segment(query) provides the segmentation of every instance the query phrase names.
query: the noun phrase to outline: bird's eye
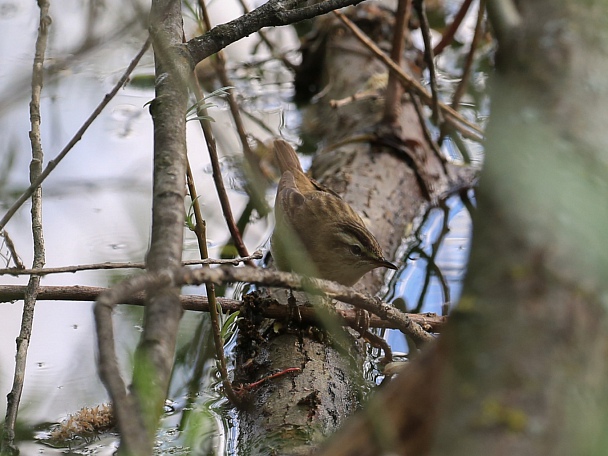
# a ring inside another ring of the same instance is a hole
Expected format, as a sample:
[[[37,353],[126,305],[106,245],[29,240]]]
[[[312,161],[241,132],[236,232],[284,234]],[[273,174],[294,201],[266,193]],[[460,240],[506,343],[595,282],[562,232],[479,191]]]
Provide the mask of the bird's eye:
[[[355,244],[350,246],[350,251],[353,255],[358,256],[359,256],[362,254],[362,250],[360,246]]]

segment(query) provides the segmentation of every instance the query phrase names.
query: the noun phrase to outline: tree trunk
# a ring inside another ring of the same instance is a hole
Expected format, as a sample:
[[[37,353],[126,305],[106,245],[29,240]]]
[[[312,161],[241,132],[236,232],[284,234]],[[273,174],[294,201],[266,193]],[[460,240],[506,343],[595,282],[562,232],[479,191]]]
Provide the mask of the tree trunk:
[[[337,109],[329,108],[329,101],[348,97],[366,88],[373,77],[386,74],[387,70],[333,17],[315,20],[315,40],[307,49],[315,49],[316,53],[304,52],[303,68],[310,68],[320,79],[314,82],[323,94],[309,109],[304,118],[304,129],[315,134],[317,142],[327,147],[313,159],[312,173],[314,177],[337,192],[363,215],[389,259],[393,257],[414,218],[428,202],[423,196],[416,174],[401,154],[390,148],[370,144],[369,136],[378,133],[384,102],[373,100],[356,101]],[[325,339],[319,339],[318,332],[303,330],[294,333],[264,332],[265,340],[252,342],[247,331],[241,331],[237,360],[237,380],[246,384],[281,369],[300,366],[301,372],[264,383],[252,393],[250,407],[240,413],[240,447],[243,454],[269,454],[269,448],[278,454],[305,454],[341,426],[345,418],[360,406],[364,354],[363,344],[357,343],[351,334],[340,335],[332,332],[333,345]],[[402,137],[420,145],[426,168],[420,171],[432,176],[428,182],[435,192],[445,191],[448,184],[440,163],[427,144],[414,107],[403,99],[396,129]],[[375,41],[380,42],[388,38],[380,35],[381,25],[392,22],[392,18],[374,8],[358,7],[359,21],[368,25]],[[376,294],[384,284],[385,271],[378,269],[364,277],[355,287]]]

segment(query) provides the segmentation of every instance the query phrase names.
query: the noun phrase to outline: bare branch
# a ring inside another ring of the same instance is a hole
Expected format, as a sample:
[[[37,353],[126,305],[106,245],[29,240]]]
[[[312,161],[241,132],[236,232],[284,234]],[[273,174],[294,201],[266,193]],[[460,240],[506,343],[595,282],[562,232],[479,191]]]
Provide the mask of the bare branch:
[[[84,286],[41,286],[36,300],[57,301],[79,301],[88,302],[97,300],[100,294],[108,290],[109,288]],[[432,313],[424,314],[406,314],[411,320],[421,326],[425,331],[433,333],[440,333],[448,318]],[[270,301],[256,308],[256,312],[263,317],[283,320],[291,317],[292,313],[285,305]],[[180,301],[184,310],[203,312],[209,312],[209,302],[206,296],[190,295],[180,295]],[[23,299],[27,287],[19,285],[0,285],[0,302],[11,302]],[[300,306],[299,310],[303,323],[309,324],[322,325],[322,321],[317,317],[315,308],[311,306]],[[239,311],[243,305],[243,301],[226,298],[216,297],[217,302],[221,307],[224,313]],[[145,306],[145,295],[142,291],[122,300],[118,304]],[[369,326],[375,328],[398,329],[393,323],[373,315],[370,320]],[[353,309],[336,309],[337,314],[349,325],[355,324],[357,317]]]
[[[50,2],[46,0],[39,0],[38,4],[40,9],[38,34],[36,42],[31,84],[32,92],[30,106],[30,114],[31,130],[29,135],[32,149],[32,159],[30,163],[30,182],[32,182],[32,204],[31,213],[34,248],[33,268],[38,268],[43,266],[45,262],[45,253],[42,220],[42,191],[40,183],[36,184],[40,177],[44,158],[40,129],[41,119],[40,104],[43,82],[43,70],[49,29],[52,21],[49,15]],[[17,349],[12,389],[7,398],[7,408],[0,447],[1,452],[18,452],[14,445],[16,421],[23,388],[28,349],[32,331],[36,298],[41,277],[31,276],[25,293],[23,312],[20,332],[16,342]]]
[[[14,244],[9,234],[5,229],[0,232],[0,236],[4,238],[6,246],[9,252],[10,257],[15,265],[15,269],[20,270],[24,270],[25,266],[21,260],[17,252]],[[7,265],[10,264],[10,260],[7,260]]]
[[[127,81],[131,73],[137,65],[142,56],[144,55],[150,44],[150,40],[147,40],[114,87],[105,97],[64,148],[54,159],[50,161],[44,170],[10,208],[0,221],[0,231],[4,228],[8,222],[22,205],[33,193],[37,187],[41,185],[46,178],[82,137],[89,127],[118,92]]]
[[[224,351],[224,341],[222,337],[216,298],[215,288],[213,284],[207,283],[205,285],[208,299],[212,330],[216,356],[219,362],[219,370],[226,395],[230,401],[235,406],[240,406],[240,401],[234,390],[228,376],[228,371]],[[208,252],[206,234],[206,224],[203,218],[191,169],[188,162],[187,171],[187,182],[190,195],[193,201],[195,218],[196,222],[195,227],[195,232],[197,236],[200,256],[204,259],[208,257]],[[245,248],[239,233],[239,239],[244,250]],[[236,239],[234,243],[239,243]]]
[[[429,71],[429,76],[432,98],[433,119],[437,125],[442,125],[441,112],[438,106],[439,102],[436,71],[434,61],[433,49],[430,34],[430,28],[423,0],[413,0],[413,5],[417,12],[420,22],[420,27],[424,43],[424,55]]]
[[[225,24],[219,25],[210,30],[206,33],[189,41],[186,46],[195,64],[209,56],[216,53],[230,44],[254,33],[265,27],[287,25],[324,14],[340,8],[360,3],[363,0],[325,0],[318,3],[300,8],[291,9],[300,2],[295,0],[270,0],[253,11]]]
[[[442,37],[439,43],[435,46],[433,50],[433,54],[436,55],[440,54],[448,45],[452,40],[462,21],[466,15],[471,4],[473,0],[464,0],[458,12],[454,18],[452,22],[447,28]]]
[[[358,39],[370,49],[379,59],[389,67],[391,71],[395,72],[405,88],[415,90],[425,104],[432,106],[433,98],[418,81],[408,75],[399,67],[374,43],[351,21],[340,12],[334,11],[334,13],[355,35]],[[450,107],[440,102],[439,106],[446,118],[445,120],[465,137],[478,141],[483,141],[483,131],[476,125],[468,121],[459,113]]]
[[[399,330],[411,337],[418,346],[433,340],[433,336],[426,332],[403,313],[391,306],[382,302],[378,298],[356,291],[351,288],[333,282],[320,279],[300,276],[296,274],[249,267],[237,268],[220,267],[212,269],[182,270],[183,284],[195,284],[210,281],[214,283],[235,282],[245,282],[291,288],[295,290],[302,290],[309,293],[322,295],[351,304],[358,308],[366,310],[396,325]]]
[[[26,275],[38,275],[42,276],[51,274],[66,273],[73,273],[81,271],[92,270],[123,269],[145,269],[145,263],[128,263],[106,263],[88,264],[62,267],[29,269],[19,268],[10,268],[0,269],[0,275],[11,275],[15,276]],[[187,260],[182,262],[183,266],[201,265],[205,264],[224,265],[231,265],[236,266],[243,262],[261,259],[263,255],[261,250],[258,250],[249,256],[229,259],[215,259]]]
[[[405,36],[411,13],[411,4],[410,0],[399,0],[396,15],[396,21],[393,33],[391,52],[390,56],[392,60],[398,67],[402,66],[403,51],[405,43]],[[383,121],[390,126],[396,122],[402,106],[401,99],[404,90],[402,85],[394,72],[389,72],[388,82],[386,87],[385,106],[384,110]]]

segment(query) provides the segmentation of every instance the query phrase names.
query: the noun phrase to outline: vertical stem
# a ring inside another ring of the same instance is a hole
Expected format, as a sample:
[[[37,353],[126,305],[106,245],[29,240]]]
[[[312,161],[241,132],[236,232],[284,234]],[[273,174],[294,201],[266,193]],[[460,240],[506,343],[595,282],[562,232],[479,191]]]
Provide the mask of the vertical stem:
[[[239,404],[239,400],[229,380],[224,351],[224,342],[221,336],[221,329],[219,321],[219,316],[214,285],[211,283],[206,283],[205,285],[209,302],[209,306],[215,350],[219,363],[219,370],[221,377],[223,386],[227,396],[231,402],[235,406]],[[188,187],[193,204],[195,219],[196,221],[195,230],[198,240],[199,250],[201,258],[205,259],[209,257],[206,241],[206,225],[204,220],[198,203],[197,194],[190,166],[188,162],[187,169],[187,181]],[[201,267],[209,267],[207,264]]]
[[[431,41],[429,24],[424,5],[423,0],[414,0],[414,7],[418,13],[425,49],[424,55],[429,71],[429,75],[432,98],[433,120],[440,126],[442,122],[442,116],[439,107],[439,103],[437,81],[436,71],[434,63],[434,52]]]
[[[24,306],[20,333],[17,339],[17,350],[13,386],[7,397],[7,409],[1,447],[1,452],[19,452],[14,445],[15,429],[19,405],[22,395],[28,349],[31,336],[36,298],[40,281],[40,276],[30,276],[24,300]],[[50,3],[46,0],[39,0],[40,15],[39,30],[35,48],[35,55],[32,76],[32,93],[30,105],[30,114],[31,130],[29,135],[32,149],[32,160],[30,164],[30,183],[36,181],[42,172],[42,165],[44,157],[41,140],[40,129],[41,118],[40,109],[40,102],[43,83],[43,68],[49,27],[51,23],[49,12]],[[42,191],[39,185],[32,195],[32,232],[34,244],[34,253],[33,268],[40,268],[44,266],[45,260],[45,253],[42,220]]]
[[[458,110],[460,101],[466,90],[470,76],[476,49],[480,38],[485,8],[485,0],[480,0],[479,5],[479,9],[473,38],[471,42],[471,46],[465,62],[462,78],[453,96],[451,105],[453,109]]]
[[[401,66],[403,54],[405,38],[405,34],[409,20],[411,9],[411,0],[399,0],[398,7],[396,14],[396,22],[393,34],[393,39],[391,53],[391,58],[397,66]],[[386,92],[386,101],[383,122],[388,125],[392,125],[396,123],[401,109],[401,99],[404,89],[397,76],[394,72],[389,72],[389,77]]]

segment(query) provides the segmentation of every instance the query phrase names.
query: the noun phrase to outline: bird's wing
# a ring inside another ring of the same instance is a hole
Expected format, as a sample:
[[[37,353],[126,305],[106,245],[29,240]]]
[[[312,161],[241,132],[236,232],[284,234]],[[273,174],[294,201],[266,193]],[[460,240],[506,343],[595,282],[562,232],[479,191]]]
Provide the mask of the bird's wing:
[[[285,214],[288,220],[294,215],[293,212],[299,209],[305,203],[305,196],[299,191],[295,181],[294,175],[289,171],[285,171],[281,177],[277,193],[277,204]]]
[[[340,195],[331,189],[325,186],[314,179],[310,178],[309,179],[311,183],[312,183],[316,190],[317,190],[329,193],[341,199],[342,199]]]

